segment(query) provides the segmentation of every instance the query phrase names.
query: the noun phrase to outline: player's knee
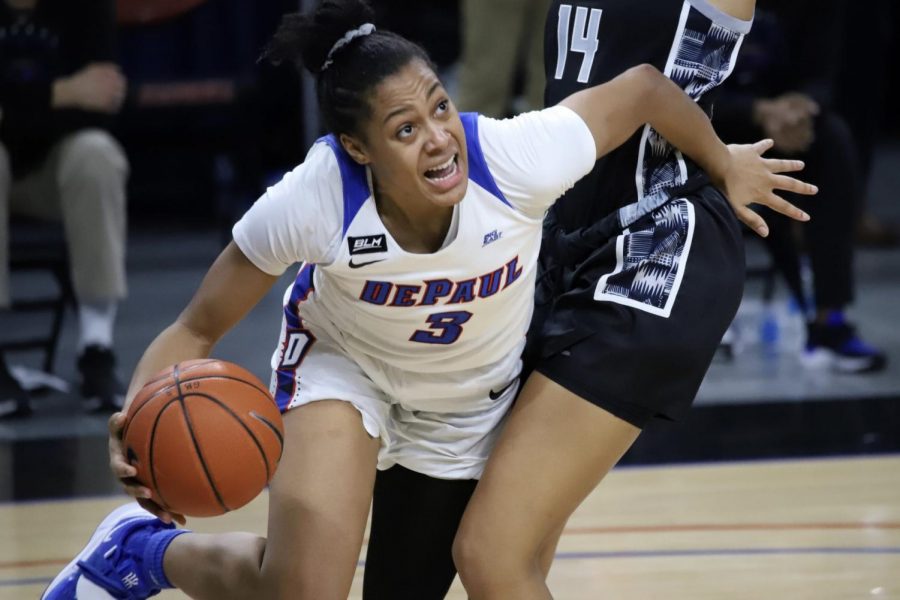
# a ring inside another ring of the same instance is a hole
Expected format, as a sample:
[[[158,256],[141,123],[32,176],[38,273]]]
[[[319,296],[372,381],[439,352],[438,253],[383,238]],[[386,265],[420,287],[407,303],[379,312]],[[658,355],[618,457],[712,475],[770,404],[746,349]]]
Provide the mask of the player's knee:
[[[510,598],[519,597],[517,590],[521,591],[523,583],[529,581],[539,583],[543,578],[536,560],[528,560],[526,556],[516,552],[513,547],[502,547],[488,543],[480,543],[485,539],[481,538],[463,536],[456,539],[453,549],[454,560],[461,581],[470,599],[475,600],[494,598]]]
[[[494,578],[502,578],[504,572],[514,570],[514,564],[515,560],[509,548],[505,550],[496,546],[491,537],[471,528],[461,527],[454,541],[452,549],[453,559],[461,580],[470,594],[488,587]]]

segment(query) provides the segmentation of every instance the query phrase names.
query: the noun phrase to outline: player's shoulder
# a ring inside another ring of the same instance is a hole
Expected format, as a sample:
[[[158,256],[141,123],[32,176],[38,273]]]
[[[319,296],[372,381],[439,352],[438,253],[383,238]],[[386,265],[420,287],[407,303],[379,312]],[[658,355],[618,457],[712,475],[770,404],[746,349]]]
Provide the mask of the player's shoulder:
[[[286,196],[290,198],[304,198],[305,202],[316,200],[326,201],[333,196],[341,196],[340,191],[344,186],[343,182],[350,169],[349,165],[342,164],[344,157],[322,137],[312,145],[302,163],[293,168],[275,187],[276,196]],[[356,178],[365,176],[364,172]]]
[[[584,121],[572,109],[559,105],[555,105],[543,109],[524,112],[508,118],[499,119],[478,115],[477,124],[481,143],[502,143],[508,140],[515,142],[521,137],[539,133],[543,134],[559,130],[564,132],[566,128],[584,126]]]

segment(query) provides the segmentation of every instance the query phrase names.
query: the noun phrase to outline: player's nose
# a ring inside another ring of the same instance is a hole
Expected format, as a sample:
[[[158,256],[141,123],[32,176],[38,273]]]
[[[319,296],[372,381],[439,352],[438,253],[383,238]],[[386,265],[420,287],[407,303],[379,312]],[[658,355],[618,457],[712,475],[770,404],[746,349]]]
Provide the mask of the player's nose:
[[[428,152],[439,152],[445,149],[449,145],[451,137],[449,132],[442,123],[433,123],[426,129],[427,137],[425,147]]]

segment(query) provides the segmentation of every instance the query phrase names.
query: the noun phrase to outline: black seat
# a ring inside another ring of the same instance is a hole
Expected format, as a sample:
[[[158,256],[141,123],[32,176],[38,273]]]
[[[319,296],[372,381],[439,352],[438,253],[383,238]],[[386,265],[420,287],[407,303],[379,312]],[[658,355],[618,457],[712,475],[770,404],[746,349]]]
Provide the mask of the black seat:
[[[50,325],[44,333],[19,332],[16,327],[10,332],[0,333],[0,353],[37,350],[43,353],[42,369],[49,373],[53,371],[54,362],[66,307],[75,303],[69,268],[68,256],[62,226],[57,223],[13,216],[10,221],[10,292],[12,296],[11,307],[12,312],[48,312],[50,316]],[[40,295],[24,297],[17,295],[16,274],[28,271],[39,271],[49,273],[54,283],[56,293],[43,291]]]

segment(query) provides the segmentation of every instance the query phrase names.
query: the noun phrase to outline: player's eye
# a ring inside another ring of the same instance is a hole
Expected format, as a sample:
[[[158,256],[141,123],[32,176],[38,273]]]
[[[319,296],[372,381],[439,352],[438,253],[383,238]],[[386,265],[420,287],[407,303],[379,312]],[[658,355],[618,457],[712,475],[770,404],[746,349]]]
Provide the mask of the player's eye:
[[[449,112],[450,108],[449,101],[448,99],[444,99],[439,102],[436,109],[435,114],[439,116]]]
[[[406,124],[399,129],[396,134],[398,139],[405,139],[411,136],[414,130],[412,124]]]

